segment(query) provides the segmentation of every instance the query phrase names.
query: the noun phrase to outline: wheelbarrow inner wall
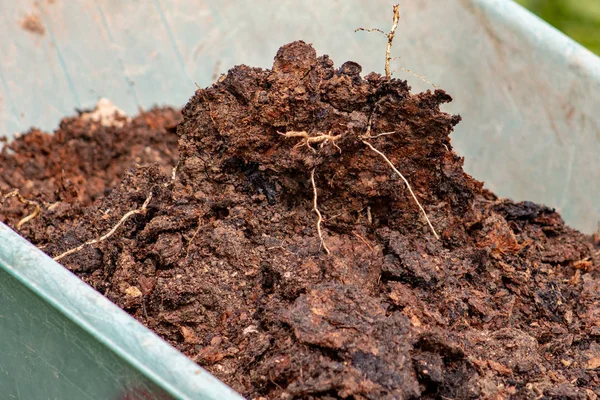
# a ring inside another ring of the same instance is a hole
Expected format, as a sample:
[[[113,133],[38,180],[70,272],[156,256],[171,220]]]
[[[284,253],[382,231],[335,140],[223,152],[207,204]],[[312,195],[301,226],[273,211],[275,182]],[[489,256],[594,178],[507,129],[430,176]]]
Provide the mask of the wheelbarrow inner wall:
[[[223,72],[238,63],[269,68],[278,46],[299,39],[313,43],[319,54],[327,53],[339,64],[351,59],[363,65],[363,72],[383,72],[386,37],[376,33],[354,32],[357,27],[389,29],[392,1],[328,1],[276,2],[261,0],[157,0],[141,2],[110,0],[1,0],[0,27],[0,135],[11,137],[33,126],[52,131],[63,116],[94,106],[99,97],[107,97],[129,114],[154,105],[184,105],[197,87],[211,84],[215,72]],[[452,137],[454,147],[466,160],[465,169],[501,196],[543,203],[558,209],[569,224],[585,232],[594,232],[600,219],[600,145],[600,62],[598,58],[509,0],[401,0],[401,20],[393,47],[393,68],[406,67],[442,87],[455,98],[446,110],[464,116]],[[99,338],[83,320],[65,314],[65,305],[102,323],[109,342],[119,342],[147,331],[132,320],[117,328],[108,329],[126,314],[114,308],[102,308],[92,289],[77,286],[76,294],[70,294],[76,278],[49,280],[36,271],[42,265],[49,277],[66,273],[23,242],[11,239],[14,234],[4,227],[0,231],[0,253],[5,260],[17,254],[39,254],[33,259],[23,257],[2,265],[12,278],[1,279],[0,333],[3,337],[3,356],[0,365],[0,387],[23,399],[43,387],[61,399],[62,390],[79,399],[85,391],[93,398],[111,398],[111,392],[138,380],[149,390],[159,388],[170,395],[197,398],[207,382],[193,375],[191,362],[169,352],[136,350],[138,364],[127,361],[115,350],[93,344]],[[20,27],[23,17],[37,16],[44,33],[33,33]],[[402,70],[394,76],[408,80],[415,90],[432,89],[428,84]],[[41,294],[49,291],[62,294],[52,306]],[[169,364],[175,363],[180,374],[170,373]],[[71,381],[80,376],[89,377],[90,382]],[[15,271],[31,273],[17,280]],[[148,377],[168,376],[167,383]],[[91,381],[101,384],[105,388],[93,389]],[[209,385],[206,393],[218,391]],[[102,351],[116,352],[116,358]],[[80,306],[83,298],[93,299]]]
[[[2,0],[0,55],[0,132],[9,136],[33,126],[54,130],[61,117],[73,114],[75,108],[92,108],[99,97],[107,97],[131,115],[154,104],[183,106],[195,90],[195,81],[201,86],[209,85],[215,71],[222,72],[239,63],[269,68],[278,46],[299,38],[314,44],[319,54],[327,53],[339,64],[351,59],[363,65],[363,72],[383,72],[386,37],[377,33],[353,32],[357,27],[389,29],[392,2],[355,0],[324,2],[313,0],[297,2],[190,0],[158,0],[143,2],[125,2],[117,0],[32,0],[16,1]],[[538,202],[557,208],[570,225],[589,233],[597,229],[600,213],[600,185],[591,184],[600,179],[600,97],[596,95],[600,86],[600,60],[510,0],[402,0],[401,18],[392,54],[400,57],[392,66],[407,68],[446,89],[455,99],[447,109],[464,117],[453,135],[453,144],[466,161],[466,170],[499,195]],[[22,17],[36,15],[46,31],[41,35],[24,30],[20,25]],[[432,88],[405,71],[396,71],[395,76],[409,81],[416,90]]]

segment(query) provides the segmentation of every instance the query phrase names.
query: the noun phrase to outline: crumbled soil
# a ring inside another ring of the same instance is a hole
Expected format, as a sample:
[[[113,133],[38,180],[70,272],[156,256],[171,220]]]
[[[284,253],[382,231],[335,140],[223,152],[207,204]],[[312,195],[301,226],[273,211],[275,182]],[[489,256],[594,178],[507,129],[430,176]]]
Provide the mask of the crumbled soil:
[[[313,48],[300,41],[281,47],[270,70],[238,66],[212,87],[198,90],[182,111],[183,120],[173,132],[178,117],[173,110],[153,110],[117,128],[75,118],[65,120],[53,137],[34,130],[14,141],[2,155],[0,175],[2,193],[18,187],[25,198],[44,204],[39,215],[21,225],[19,232],[53,257],[107,232],[129,211],[138,208],[153,193],[146,209],[126,220],[112,237],[61,259],[61,263],[199,364],[248,398],[363,399],[494,399],[515,398],[596,399],[600,394],[600,285],[598,240],[569,228],[555,211],[540,205],[497,198],[462,170],[463,159],[453,152],[449,134],[461,118],[442,112],[439,107],[452,99],[442,89],[413,95],[406,82],[372,73],[362,78],[360,65],[349,61],[336,69],[328,56],[317,57]],[[383,152],[410,183],[441,239],[437,240],[402,180],[363,140]],[[13,227],[33,208],[13,198],[5,200],[0,217]],[[318,238],[311,174],[314,170],[325,247]],[[289,132],[306,132],[313,140],[289,136]],[[319,142],[314,138],[325,133],[337,138]],[[176,178],[170,174],[177,161]]]
[[[81,111],[77,117],[63,119],[58,130],[53,134],[46,133],[34,128],[4,146],[0,155],[0,192],[5,193],[17,188],[21,194],[29,199],[52,203],[60,201],[72,204],[77,203],[83,206],[89,206],[98,198],[104,196],[119,185],[126,172],[137,165],[158,165],[163,173],[170,174],[178,156],[178,147],[175,132],[176,126],[181,120],[180,111],[169,108],[155,108],[138,116],[132,120],[117,116],[110,121],[110,125],[91,122],[92,113]],[[6,206],[0,209],[6,219]]]

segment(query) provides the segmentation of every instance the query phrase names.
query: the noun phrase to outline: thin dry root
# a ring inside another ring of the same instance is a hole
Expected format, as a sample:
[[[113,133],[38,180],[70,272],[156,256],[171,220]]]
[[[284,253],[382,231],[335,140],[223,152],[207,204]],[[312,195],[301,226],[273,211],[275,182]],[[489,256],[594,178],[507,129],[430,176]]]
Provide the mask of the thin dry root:
[[[318,215],[317,224],[317,231],[322,247],[329,256],[330,252],[326,245],[323,237],[321,228],[322,216],[318,208],[317,195],[317,190],[314,177],[316,168],[314,168],[311,173],[311,180],[313,191],[313,211]]]
[[[54,261],[58,261],[63,258],[74,253],[78,252],[86,246],[95,244],[103,241],[107,239],[112,236],[125,221],[132,216],[138,214],[144,213],[148,205],[152,198],[152,191],[148,196],[140,209],[132,210],[123,215],[123,216],[115,226],[107,233],[101,237],[88,241],[53,258]]]
[[[355,231],[352,231],[353,235],[363,242],[370,250],[374,252],[375,251],[374,249],[368,242],[365,238],[360,235]]]
[[[355,32],[363,31],[371,33],[372,32],[377,32],[387,36],[387,34],[380,29],[376,28],[368,29],[362,28],[358,28],[353,32],[357,33]]]
[[[32,213],[27,216],[23,218],[17,223],[16,228],[20,230],[21,226],[37,217],[39,215],[41,208],[39,204],[34,202],[32,202],[28,204],[34,204],[35,208],[35,209]]]
[[[186,255],[185,257],[186,261],[188,259],[191,245],[194,240],[199,232],[202,226],[201,221],[202,217],[201,215],[198,219],[198,224],[197,228],[194,233],[192,237],[189,239],[186,251]]]
[[[367,136],[367,138],[374,139],[372,138],[377,138],[383,136],[391,135],[396,133],[396,131],[392,131],[390,132],[386,132],[382,133],[372,136]]]
[[[35,208],[33,212],[23,218],[17,223],[16,228],[19,229],[24,224],[30,221],[39,215],[41,209],[40,204],[34,201],[28,200],[23,197],[19,192],[18,189],[13,190],[13,191],[6,194],[2,197],[2,201],[12,197],[16,197],[22,204],[29,205],[33,205]]]
[[[382,157],[399,177],[403,180],[407,187],[414,200],[422,212],[428,224],[436,239],[439,239],[439,237],[427,215],[427,214],[414,193],[409,183],[405,177],[396,169],[392,162],[388,159],[386,155],[374,147],[367,141],[363,140],[362,142],[367,146],[373,151]]]
[[[312,148],[311,144],[321,143],[321,149],[326,143],[330,142],[341,152],[340,148],[335,142],[343,136],[342,134],[336,135],[331,135],[331,133],[326,134],[322,134],[315,136],[311,136],[305,131],[290,131],[285,133],[281,132],[277,133],[287,138],[292,138],[297,137],[305,139],[296,145],[297,147],[305,145],[309,148],[314,152],[314,148]]]
[[[400,67],[393,71],[392,70],[392,75],[395,71],[400,70],[401,70],[409,73],[418,78],[424,82],[431,85],[432,86],[437,89],[439,86],[426,79],[424,76],[420,75],[419,75],[415,73],[409,69]]]

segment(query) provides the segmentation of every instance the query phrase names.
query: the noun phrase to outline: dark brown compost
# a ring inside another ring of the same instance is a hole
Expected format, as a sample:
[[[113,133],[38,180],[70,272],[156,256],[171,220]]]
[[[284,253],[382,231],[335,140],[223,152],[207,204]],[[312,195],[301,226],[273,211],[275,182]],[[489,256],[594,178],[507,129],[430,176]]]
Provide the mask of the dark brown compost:
[[[449,135],[460,119],[439,109],[452,98],[441,89],[412,95],[406,82],[372,73],[361,78],[361,66],[349,61],[336,68],[327,56],[318,57],[310,45],[297,41],[279,49],[271,70],[237,66],[211,87],[197,90],[181,113],[157,108],[115,128],[77,117],[65,119],[54,136],[33,130],[8,145],[0,156],[0,188],[4,195],[17,187],[25,199],[40,203],[40,214],[20,225],[19,232],[53,257],[106,233],[129,211],[139,208],[152,192],[147,209],[127,219],[112,237],[60,259],[61,263],[192,359],[249,399],[306,399],[597,399],[600,394],[600,283],[598,241],[566,226],[556,212],[542,205],[499,199],[462,170],[463,160],[452,149]],[[14,197],[3,200],[0,219],[14,227],[36,207]],[[383,153],[407,179],[440,237],[436,238],[402,179],[366,143]],[[318,236],[311,175],[313,171],[323,239]],[[178,165],[173,181],[171,168]]]

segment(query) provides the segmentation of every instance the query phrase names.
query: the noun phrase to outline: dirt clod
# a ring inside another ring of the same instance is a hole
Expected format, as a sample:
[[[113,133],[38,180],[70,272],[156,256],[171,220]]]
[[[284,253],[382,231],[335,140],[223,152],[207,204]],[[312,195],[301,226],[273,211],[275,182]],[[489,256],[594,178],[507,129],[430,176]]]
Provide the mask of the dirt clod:
[[[18,231],[53,257],[107,233],[127,212],[140,208],[150,192],[153,196],[144,212],[130,216],[111,237],[61,259],[66,267],[233,388],[249,398],[364,399],[594,398],[600,394],[600,280],[597,241],[568,227],[554,210],[528,202],[516,203],[495,196],[462,170],[463,160],[452,149],[449,135],[460,119],[439,109],[452,98],[442,90],[413,94],[406,82],[372,73],[361,78],[359,64],[346,62],[339,68],[302,41],[281,47],[270,70],[237,65],[213,86],[197,90],[183,110],[181,123],[173,111],[158,109],[116,126],[103,126],[97,120],[66,119],[53,137],[34,130],[7,146],[0,162],[0,188],[3,194],[16,187],[24,197],[43,204],[38,216],[21,225]],[[13,227],[28,213],[27,206],[11,198],[0,207],[0,217]],[[389,164],[364,144],[365,139],[384,154],[409,183],[419,204]],[[321,218],[319,235],[314,202],[316,190]],[[439,236],[438,240],[421,211],[420,204]],[[174,181],[170,171],[178,163]]]

